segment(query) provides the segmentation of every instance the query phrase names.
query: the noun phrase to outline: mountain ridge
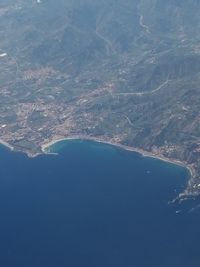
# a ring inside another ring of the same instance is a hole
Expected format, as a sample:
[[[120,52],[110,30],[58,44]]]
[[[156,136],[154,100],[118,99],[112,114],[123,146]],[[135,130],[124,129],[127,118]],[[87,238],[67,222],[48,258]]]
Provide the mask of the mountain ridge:
[[[200,37],[199,33],[200,25],[200,3],[195,0],[188,1],[138,0],[133,2],[129,0],[125,1],[112,0],[106,1],[87,0],[69,1],[60,0],[56,2],[51,0],[29,1],[21,0],[15,1],[9,0],[0,2],[0,69],[1,73],[0,86],[0,138],[18,150],[34,155],[41,152],[42,145],[53,139],[71,136],[86,136],[137,148],[175,160],[186,162],[188,166],[194,170],[194,176],[190,181],[187,190],[187,194],[195,195],[199,193],[200,173],[200,119],[199,114],[200,92]]]

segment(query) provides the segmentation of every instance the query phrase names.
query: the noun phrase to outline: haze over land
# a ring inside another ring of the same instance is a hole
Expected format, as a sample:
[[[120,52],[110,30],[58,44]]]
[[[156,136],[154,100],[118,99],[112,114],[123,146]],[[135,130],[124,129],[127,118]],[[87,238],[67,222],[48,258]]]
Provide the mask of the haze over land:
[[[200,159],[200,118],[199,114],[200,88],[200,2],[196,0],[129,0],[125,1],[111,0],[103,1],[91,0],[59,0],[55,1],[49,0],[36,1],[32,0],[4,1],[0,0],[0,138],[11,145],[16,149],[33,155],[41,152],[41,145],[51,140],[72,136],[83,136],[139,148],[152,153],[185,162],[193,169],[195,176],[188,189],[188,193],[195,194],[199,189]]]

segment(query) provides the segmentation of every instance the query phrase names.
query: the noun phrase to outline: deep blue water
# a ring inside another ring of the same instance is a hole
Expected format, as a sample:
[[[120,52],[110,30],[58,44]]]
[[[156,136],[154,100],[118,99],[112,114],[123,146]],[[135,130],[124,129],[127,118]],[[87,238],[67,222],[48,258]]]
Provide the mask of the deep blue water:
[[[149,158],[145,158],[137,154],[121,150],[107,145],[84,141],[70,141],[54,145],[54,150],[59,151],[59,156],[43,155],[30,160],[26,155],[19,153],[13,153],[2,147],[0,149],[0,267],[115,267],[200,267],[200,210],[196,209],[194,213],[189,211],[185,206],[171,205],[167,204],[184,188],[189,173],[184,168]],[[182,208],[182,213],[175,213]]]

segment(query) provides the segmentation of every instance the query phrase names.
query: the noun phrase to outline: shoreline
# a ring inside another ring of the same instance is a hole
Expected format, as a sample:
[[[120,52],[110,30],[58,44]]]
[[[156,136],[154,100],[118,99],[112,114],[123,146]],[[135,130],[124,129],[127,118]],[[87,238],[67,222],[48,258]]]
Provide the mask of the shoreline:
[[[4,142],[1,138],[0,140],[0,144],[4,146],[10,150],[10,151],[14,151],[14,147],[5,141]]]
[[[166,157],[162,155],[156,154],[152,152],[146,151],[142,149],[129,146],[121,144],[121,143],[110,140],[106,140],[101,138],[97,138],[89,136],[75,135],[76,136],[60,137],[51,140],[47,140],[40,145],[40,152],[32,154],[32,153],[28,151],[24,152],[28,157],[33,158],[37,157],[37,156],[46,154],[51,155],[56,155],[60,154],[49,150],[53,145],[62,141],[78,140],[81,141],[92,141],[94,142],[112,146],[117,149],[118,148],[126,151],[138,153],[140,156],[145,157],[153,158],[167,163],[183,167],[188,171],[188,181],[186,186],[182,193],[179,194],[172,202],[172,203],[177,201],[181,203],[181,202],[186,200],[190,198],[194,198],[200,195],[200,184],[195,184],[194,180],[197,176],[196,172],[192,165],[190,165],[186,162],[175,159],[171,159]],[[4,146],[11,151],[15,151],[15,148],[7,142],[0,139],[0,144]]]
[[[189,171],[190,174],[189,181],[193,178],[195,177],[195,173],[194,169],[185,162],[180,161],[175,159],[171,159],[163,156],[162,155],[158,155],[151,152],[146,151],[142,149],[136,148],[129,146],[125,145],[115,142],[105,140],[96,138],[95,137],[79,136],[71,136],[64,138],[60,138],[53,140],[50,141],[41,145],[42,152],[46,154],[57,154],[55,153],[46,151],[49,149],[49,148],[57,143],[64,141],[74,140],[87,141],[93,141],[99,143],[105,144],[113,146],[117,148],[120,148],[127,151],[139,153],[141,156],[146,157],[152,158],[166,162],[172,164],[176,165],[181,166]]]

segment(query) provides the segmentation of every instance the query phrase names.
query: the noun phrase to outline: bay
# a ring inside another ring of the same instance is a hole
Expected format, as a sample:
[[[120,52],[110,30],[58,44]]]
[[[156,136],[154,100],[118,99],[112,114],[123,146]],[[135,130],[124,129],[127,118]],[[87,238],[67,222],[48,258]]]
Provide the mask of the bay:
[[[137,153],[126,151],[109,145],[97,143],[90,141],[70,140],[55,144],[52,148],[54,152],[59,152],[57,156],[53,155],[42,155],[32,159],[21,153],[14,153],[1,146],[0,151],[0,266],[7,267],[21,267],[25,266],[34,267],[68,266],[73,267],[81,266],[92,267],[127,267],[131,266],[138,267],[199,267],[200,263],[199,243],[200,233],[200,213],[198,209],[191,210],[189,204],[179,205],[173,205],[168,203],[184,189],[189,175],[187,170],[182,167],[151,158],[143,157]]]

